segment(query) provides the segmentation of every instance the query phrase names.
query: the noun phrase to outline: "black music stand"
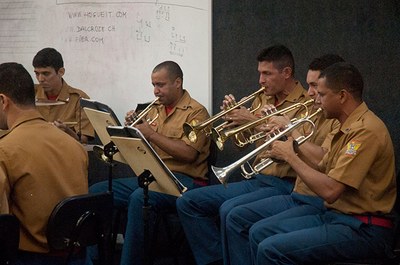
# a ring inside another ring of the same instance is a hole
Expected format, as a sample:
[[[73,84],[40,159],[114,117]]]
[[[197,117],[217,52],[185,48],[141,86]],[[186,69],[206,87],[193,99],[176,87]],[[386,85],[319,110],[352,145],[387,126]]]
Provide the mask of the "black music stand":
[[[105,104],[100,102],[88,99],[81,98],[80,103],[87,116],[98,136],[100,140],[104,147],[105,147],[111,143],[110,135],[108,133],[106,127],[109,126],[121,126],[121,124],[117,117],[111,108]],[[106,158],[102,159],[107,162],[110,160],[105,159],[112,157],[112,160],[118,161],[122,163],[126,163],[122,155],[115,150],[111,150],[117,152],[107,152],[107,150],[104,150],[104,154]],[[96,146],[92,148],[96,151],[96,147]],[[98,147],[98,149],[102,147]]]
[[[138,182],[144,193],[143,198],[144,201],[143,206],[144,240],[144,261],[146,265],[150,263],[149,232],[149,210],[151,206],[148,204],[149,196],[148,191],[150,190],[179,197],[186,189],[172,173],[160,158],[149,143],[137,128],[131,127],[112,126],[107,128],[107,130],[111,136],[111,139],[132,169],[138,177]]]

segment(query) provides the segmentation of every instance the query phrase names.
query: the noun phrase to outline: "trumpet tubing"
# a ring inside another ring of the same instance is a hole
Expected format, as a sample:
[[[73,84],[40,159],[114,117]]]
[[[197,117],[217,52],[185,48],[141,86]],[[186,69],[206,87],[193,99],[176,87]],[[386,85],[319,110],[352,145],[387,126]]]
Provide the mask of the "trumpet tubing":
[[[212,131],[213,135],[213,139],[216,143],[220,150],[222,150],[225,142],[234,135],[236,140],[235,143],[237,146],[242,147],[248,144],[254,143],[257,140],[263,138],[263,133],[260,133],[260,135],[252,137],[250,130],[259,125],[263,123],[270,118],[277,115],[283,115],[296,109],[304,108],[305,112],[303,115],[308,118],[309,113],[308,106],[315,101],[311,99],[307,101],[302,103],[297,103],[285,108],[266,115],[254,121],[249,122],[240,126],[224,131]],[[250,137],[245,137],[242,133],[246,131],[250,131]],[[243,135],[242,140],[238,137],[238,133]]]
[[[159,97],[156,97],[151,103],[136,116],[134,117],[134,121],[128,126],[132,127],[136,125],[142,121],[142,120],[149,112],[153,107],[155,103],[159,100]],[[153,123],[158,117],[158,113],[153,119],[148,120],[149,123]]]
[[[258,163],[255,167],[251,167],[249,164],[249,160],[250,160],[259,154],[267,147],[275,141],[288,134],[295,129],[301,125],[305,123],[310,123],[312,127],[312,132],[303,139],[301,143],[305,142],[313,134],[315,127],[314,123],[310,120],[306,118],[303,118],[298,120],[294,123],[290,125],[286,128],[276,133],[272,133],[270,138],[261,145],[250,152],[238,160],[231,164],[227,166],[222,168],[213,166],[211,167],[214,173],[218,179],[222,184],[227,184],[228,180],[231,175],[238,167],[242,168],[243,175],[247,178],[249,178],[255,174],[258,173],[273,162],[272,159],[268,159],[262,160],[262,164]],[[244,163],[248,164],[251,172],[244,170]],[[271,160],[272,162],[268,161]]]
[[[243,105],[257,97],[258,97],[265,91],[265,87],[261,87],[260,89],[248,96],[244,98],[229,108],[220,112],[213,116],[200,123],[196,124],[184,123],[183,128],[185,134],[191,142],[195,143],[197,141],[198,135],[201,132],[205,132],[207,136],[212,135],[210,126],[216,121],[235,109]],[[221,128],[227,123],[222,123],[224,124],[219,125],[220,129]]]

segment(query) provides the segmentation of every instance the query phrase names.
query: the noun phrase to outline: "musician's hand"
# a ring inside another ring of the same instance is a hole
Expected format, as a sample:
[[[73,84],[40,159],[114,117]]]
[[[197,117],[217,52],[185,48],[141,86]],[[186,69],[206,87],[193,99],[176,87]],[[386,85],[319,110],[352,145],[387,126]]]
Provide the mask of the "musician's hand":
[[[133,123],[135,119],[133,118],[137,115],[136,114],[134,110],[131,110],[127,112],[125,116],[125,120],[124,125],[127,126],[128,126]]]
[[[226,110],[231,108],[235,106],[236,105],[236,101],[234,96],[231,94],[227,95],[226,94],[222,103],[222,106],[220,106],[221,111],[222,110]]]
[[[283,130],[284,129],[288,127],[291,123],[291,122],[288,116],[286,115],[275,115],[273,116],[267,120],[267,124],[269,125],[270,130],[277,131]]]
[[[139,124],[135,125],[135,129],[136,127],[143,135],[146,139],[150,141],[150,137],[155,133],[156,133],[151,127],[151,125],[147,122],[146,121]]]
[[[271,145],[271,149],[267,151],[268,155],[272,157],[280,160],[287,161],[288,158],[296,154],[293,147],[293,141],[294,141],[292,137],[288,137],[287,141],[278,141],[280,140],[274,141]]]
[[[75,139],[79,141],[79,138],[75,131],[70,128],[70,127],[65,124],[60,120],[57,120],[51,123],[56,126],[58,128],[65,132],[71,136]]]
[[[67,125],[65,125],[61,120],[57,120],[53,122],[53,126],[54,125],[58,128],[65,132],[67,132],[68,128],[69,129]]]
[[[257,119],[248,109],[242,106],[233,110],[227,114],[225,115],[224,120],[229,121],[231,126],[235,126],[244,124],[254,120]]]
[[[269,115],[277,111],[276,107],[274,105],[270,104],[268,104],[264,105],[261,109],[261,112],[264,116]]]

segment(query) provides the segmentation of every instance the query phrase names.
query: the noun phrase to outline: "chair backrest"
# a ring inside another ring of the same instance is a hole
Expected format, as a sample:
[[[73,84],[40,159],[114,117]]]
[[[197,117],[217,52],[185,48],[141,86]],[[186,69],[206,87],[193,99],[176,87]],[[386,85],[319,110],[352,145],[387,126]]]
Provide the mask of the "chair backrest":
[[[47,238],[50,249],[57,250],[66,250],[76,246],[83,247],[98,244],[101,238],[106,238],[106,235],[110,233],[111,227],[113,208],[113,198],[112,193],[103,193],[79,195],[66,198],[57,204],[50,216],[47,227]]]
[[[7,214],[0,214],[0,265],[7,264],[12,264],[16,260],[19,244],[19,222],[17,218],[13,215]]]

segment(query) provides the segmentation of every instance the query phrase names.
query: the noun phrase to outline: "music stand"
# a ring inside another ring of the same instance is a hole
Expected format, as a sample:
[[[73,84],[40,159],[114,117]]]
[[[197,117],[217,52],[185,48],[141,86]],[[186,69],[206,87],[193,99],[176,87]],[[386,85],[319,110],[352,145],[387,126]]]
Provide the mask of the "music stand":
[[[105,104],[100,102],[88,99],[81,98],[80,103],[87,116],[98,136],[101,142],[105,148],[104,153],[107,157],[113,160],[118,161],[122,163],[126,163],[122,155],[119,152],[113,153],[106,152],[106,146],[112,148],[110,144],[111,140],[106,128],[108,126],[121,126],[121,124],[117,117],[111,108]],[[110,158],[111,154],[113,156]]]
[[[148,202],[149,198],[148,190],[150,190],[175,196],[179,196],[188,189],[174,176],[139,130],[133,127],[109,126],[107,130],[111,136],[111,140],[117,147],[124,157],[126,161],[131,167],[138,177],[138,182],[140,187],[143,188],[143,213],[144,235],[144,254],[145,264],[149,264],[150,253],[149,236],[149,212],[150,206]]]

